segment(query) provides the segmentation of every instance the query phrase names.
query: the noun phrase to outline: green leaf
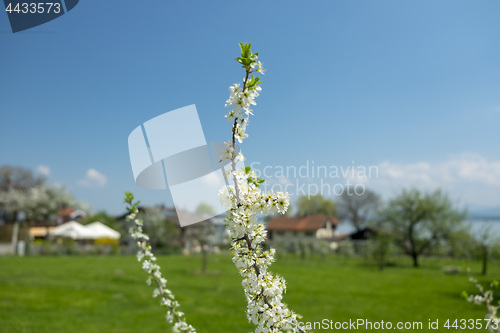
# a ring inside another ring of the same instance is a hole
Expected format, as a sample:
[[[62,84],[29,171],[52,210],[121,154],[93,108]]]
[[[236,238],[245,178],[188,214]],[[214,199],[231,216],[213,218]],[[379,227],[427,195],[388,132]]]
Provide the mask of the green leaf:
[[[251,44],[249,43],[241,43],[240,41],[239,45],[241,50],[241,56],[234,59],[241,64],[248,70],[251,68],[251,64],[257,61],[258,57],[258,53],[252,53],[251,50]]]
[[[255,54],[251,54],[249,57],[249,59],[253,62],[257,62],[258,58],[258,53],[253,53]]]
[[[245,169],[245,173],[248,174],[249,174],[250,170],[251,170],[251,166],[246,166]]]
[[[461,296],[466,299],[468,299],[468,293],[466,291],[462,291]]]
[[[250,57],[252,55],[251,50],[251,44],[249,43],[241,43],[240,41],[239,46],[240,44],[241,53],[241,57],[246,58]]]
[[[263,83],[261,82],[259,77],[255,77],[252,73],[252,75],[248,82],[247,81],[247,86],[250,88],[252,88],[258,84]]]

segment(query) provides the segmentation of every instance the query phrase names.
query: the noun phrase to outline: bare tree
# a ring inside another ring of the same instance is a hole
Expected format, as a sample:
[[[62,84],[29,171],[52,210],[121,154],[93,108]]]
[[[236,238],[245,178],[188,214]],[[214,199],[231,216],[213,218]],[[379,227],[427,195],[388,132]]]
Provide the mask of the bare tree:
[[[380,197],[373,191],[366,189],[363,193],[359,195],[352,191],[347,190],[343,192],[338,203],[339,219],[348,220],[357,231],[359,231],[366,227],[369,219],[374,217],[377,210],[380,204]]]

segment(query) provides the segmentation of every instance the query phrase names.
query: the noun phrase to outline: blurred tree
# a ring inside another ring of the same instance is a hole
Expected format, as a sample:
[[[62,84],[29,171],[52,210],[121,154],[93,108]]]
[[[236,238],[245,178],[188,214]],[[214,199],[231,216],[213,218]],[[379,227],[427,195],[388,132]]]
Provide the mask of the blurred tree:
[[[388,259],[390,255],[391,251],[391,245],[393,241],[392,235],[388,225],[381,223],[380,219],[374,219],[371,224],[376,231],[373,238],[370,241],[372,245],[371,254],[380,271],[388,264]]]
[[[96,213],[86,217],[83,221],[83,224],[89,224],[93,222],[100,222],[113,229],[120,232],[121,236],[123,237],[127,235],[128,233],[128,229],[123,223],[119,222],[117,218],[108,214],[107,212],[103,211],[99,211]]]
[[[0,218],[6,222],[16,224],[21,216],[19,214],[24,202],[24,195],[32,188],[36,186],[40,186],[44,184],[44,178],[36,176],[31,170],[20,167],[10,166],[0,166]]]
[[[202,202],[202,203],[199,204],[195,211],[195,213],[203,217],[204,216],[208,215],[210,216],[214,216],[216,215],[215,210],[210,204]]]
[[[215,241],[215,234],[214,236],[215,229],[213,224],[210,220],[206,220],[186,227],[184,235],[185,239],[184,240],[189,242],[191,247],[194,245],[199,246],[202,256],[202,271],[204,274],[207,270],[209,261],[209,255],[211,250],[214,245]]]
[[[60,209],[70,206],[74,206],[75,202],[72,196],[62,186],[50,185],[45,185],[45,179],[41,177],[35,176],[31,170],[17,167],[4,166],[0,168],[0,208],[4,213],[3,217],[5,221],[15,223],[20,217],[30,222],[35,222],[46,221]]]
[[[57,212],[61,209],[68,207],[74,207],[77,205],[72,195],[68,193],[65,187],[53,185],[40,185],[31,188],[26,192],[23,199],[22,210],[25,214],[27,222],[43,223],[48,227],[55,222]]]
[[[435,244],[441,241],[446,241],[452,238],[455,233],[463,229],[466,214],[465,210],[454,208],[448,196],[443,193],[439,190],[429,193],[423,194],[418,189],[403,190],[401,194],[389,201],[379,214],[380,223],[387,224],[395,242],[404,252],[412,258],[414,267],[419,267],[418,257],[430,248]]]
[[[338,206],[338,214],[340,219],[344,220],[348,220],[357,231],[360,231],[367,226],[368,219],[372,218],[373,219],[380,204],[380,197],[373,191],[366,189],[362,195],[358,195],[353,191],[344,191],[339,199]]]
[[[297,209],[297,215],[301,216],[314,215],[325,215],[333,217],[336,216],[336,205],[334,201],[323,197],[320,193],[316,195],[310,196],[305,195],[298,198],[295,205]]]
[[[21,191],[26,191],[33,187],[43,185],[45,182],[45,178],[40,176],[35,175],[32,170],[20,167],[10,166],[0,166],[0,192],[4,192],[13,189]]]
[[[493,256],[498,256],[498,245],[500,242],[498,236],[493,231],[490,225],[484,222],[478,232],[472,236],[473,242],[473,251],[474,257],[478,258],[481,262],[481,275],[485,276],[487,274],[489,261],[491,260]]]
[[[12,223],[16,222],[20,218],[20,214],[24,204],[26,194],[22,191],[14,189],[11,189],[6,191],[0,191],[0,211],[2,220],[8,223]]]
[[[35,222],[44,223],[48,226],[51,222],[55,221],[55,217],[58,210],[66,207],[73,206],[76,204],[72,196],[62,186],[50,185],[45,185],[45,178],[37,176],[30,170],[21,167],[3,166],[0,169],[0,209],[1,217],[5,222],[13,224],[11,240],[13,248],[17,250],[17,246],[21,222],[24,221],[28,224]]]
[[[17,253],[19,236],[19,232],[22,215],[22,211],[25,200],[25,195],[22,191],[14,189],[10,187],[7,191],[0,191],[0,211],[2,220],[8,223],[12,223],[11,244],[14,253]]]
[[[215,228],[212,222],[204,221],[193,226],[195,231],[196,237],[200,245],[202,254],[202,272],[206,273],[208,266],[210,250],[214,246],[215,240]],[[196,209],[195,213],[203,217],[216,215],[215,209],[211,205],[207,203],[200,203]]]
[[[166,218],[160,206],[152,206],[144,209],[140,214],[140,216],[143,220],[145,233],[150,237],[150,242],[153,247],[160,248],[171,248],[176,245],[180,231],[178,226],[174,223]]]
[[[464,224],[461,226],[456,228],[456,230],[446,238],[445,242],[441,242],[432,248],[432,254],[450,257],[455,258],[467,258],[469,259],[475,255],[472,250],[475,246],[475,240],[471,234],[470,225],[468,224]]]

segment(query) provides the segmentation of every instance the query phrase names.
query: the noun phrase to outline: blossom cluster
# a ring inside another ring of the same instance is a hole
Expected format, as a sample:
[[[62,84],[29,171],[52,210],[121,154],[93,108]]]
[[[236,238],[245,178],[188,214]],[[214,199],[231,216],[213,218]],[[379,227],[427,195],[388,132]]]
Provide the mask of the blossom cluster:
[[[467,295],[467,293],[463,292],[464,297],[466,298],[468,302],[474,303],[478,305],[485,304],[486,308],[488,312],[485,316],[485,318],[492,321],[496,323],[500,323],[500,317],[497,316],[498,309],[500,308],[500,305],[492,305],[494,298],[494,289],[499,285],[498,281],[493,281],[490,285],[491,289],[487,290],[477,281],[474,277],[470,276],[470,271],[468,271],[469,275],[469,281],[475,285],[479,292],[479,294],[475,295]],[[488,328],[489,332],[494,333],[500,333],[500,325],[489,325]]]
[[[126,191],[125,201],[128,205],[129,213],[126,220],[133,221],[134,226],[130,228],[129,233],[136,243],[138,249],[137,256],[137,260],[142,263],[142,269],[148,273],[148,277],[146,281],[148,285],[154,284],[155,288],[153,294],[154,299],[160,295],[161,301],[161,305],[167,308],[166,320],[170,323],[174,323],[174,331],[188,333],[195,333],[196,331],[191,325],[187,324],[184,318],[184,313],[178,310],[179,304],[176,300],[173,294],[166,286],[167,280],[161,275],[160,266],[156,263],[157,259],[152,252],[151,245],[149,242],[149,238],[143,231],[143,221],[138,216],[139,211],[137,207],[140,202],[134,202],[134,195]]]
[[[244,159],[241,153],[236,153],[235,139],[240,143],[249,136],[246,132],[249,116],[253,114],[251,106],[256,105],[255,100],[261,90],[259,78],[249,74],[256,72],[263,73],[262,63],[258,61],[258,53],[250,52],[250,44],[240,44],[242,56],[235,59],[242,64],[246,72],[243,85],[235,84],[230,87],[230,95],[226,103],[228,110],[226,117],[229,122],[233,122],[231,141],[225,144],[225,148],[221,153],[222,160],[230,160],[232,166],[228,174],[233,181],[232,185],[225,186],[219,192],[220,200],[227,210],[226,220],[231,238],[231,249],[233,253],[233,261],[243,279],[242,283],[247,301],[247,318],[257,326],[255,333],[294,331],[302,331],[297,324],[298,315],[289,309],[282,301],[283,295],[286,290],[286,283],[282,277],[273,275],[268,271],[268,267],[275,259],[275,249],[265,250],[263,244],[267,237],[267,231],[263,224],[258,223],[258,214],[266,215],[280,213],[285,213],[289,205],[289,195],[284,192],[267,192],[263,193],[260,189],[260,185],[264,180],[257,177],[256,173],[248,166],[240,170],[236,168],[236,163]]]

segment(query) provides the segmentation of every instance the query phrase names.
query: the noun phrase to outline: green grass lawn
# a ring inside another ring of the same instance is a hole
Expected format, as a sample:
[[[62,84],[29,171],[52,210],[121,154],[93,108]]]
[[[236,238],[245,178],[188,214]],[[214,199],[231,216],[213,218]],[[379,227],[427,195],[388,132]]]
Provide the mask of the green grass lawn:
[[[159,300],[151,297],[152,289],[145,284],[146,276],[133,256],[108,256],[76,257],[0,257],[0,332],[12,333],[17,332],[172,332],[164,318],[164,309],[159,306]],[[444,275],[442,267],[449,264],[462,265],[459,261],[423,260],[420,270],[409,267],[410,260],[398,260],[399,265],[380,271],[373,266],[366,265],[363,260],[332,257],[301,260],[292,256],[279,258],[271,270],[285,277],[288,283],[288,291],[284,299],[293,310],[304,316],[303,321],[313,322],[326,319],[340,322],[359,319],[390,322],[419,321],[426,327],[429,320],[439,320],[440,329],[433,332],[477,332],[486,330],[458,330],[442,328],[446,319],[484,319],[484,307],[468,303],[460,297],[461,291],[476,292],[465,275]],[[163,256],[158,259],[169,286],[180,302],[189,322],[201,332],[253,332],[253,326],[247,323],[245,312],[246,307],[240,279],[228,255],[211,256],[209,274],[199,274],[201,259],[197,256]],[[495,263],[491,268],[491,274],[481,281],[489,281],[500,275],[500,270]],[[476,263],[468,262],[474,271],[480,271]]]

